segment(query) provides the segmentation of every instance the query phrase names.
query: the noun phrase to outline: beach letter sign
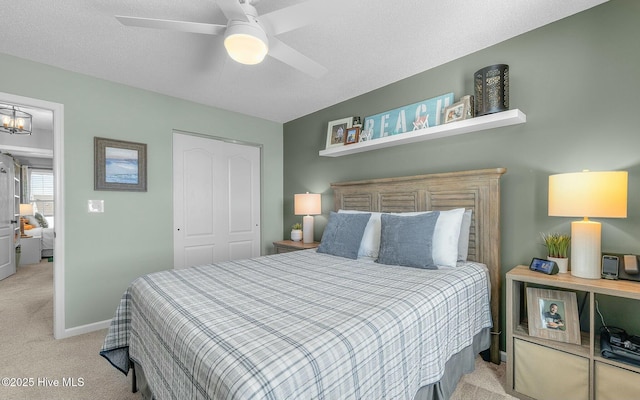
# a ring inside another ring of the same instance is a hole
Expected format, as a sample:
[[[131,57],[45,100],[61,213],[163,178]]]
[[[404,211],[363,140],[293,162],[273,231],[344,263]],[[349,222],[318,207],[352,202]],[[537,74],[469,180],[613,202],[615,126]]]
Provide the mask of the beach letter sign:
[[[365,118],[363,129],[360,135],[362,141],[376,139],[439,125],[441,122],[442,111],[454,102],[454,93],[449,93],[440,96],[371,116]]]

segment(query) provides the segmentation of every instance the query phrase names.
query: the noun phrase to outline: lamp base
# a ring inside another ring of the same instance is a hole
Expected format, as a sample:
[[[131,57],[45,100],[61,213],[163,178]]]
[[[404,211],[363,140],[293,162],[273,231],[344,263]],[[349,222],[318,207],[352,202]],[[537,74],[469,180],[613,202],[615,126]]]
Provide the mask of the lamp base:
[[[571,274],[577,277],[589,279],[601,279],[601,223],[587,220],[580,221],[573,221],[571,225]]]
[[[303,217],[303,243],[313,243],[314,241],[314,217],[309,215]]]

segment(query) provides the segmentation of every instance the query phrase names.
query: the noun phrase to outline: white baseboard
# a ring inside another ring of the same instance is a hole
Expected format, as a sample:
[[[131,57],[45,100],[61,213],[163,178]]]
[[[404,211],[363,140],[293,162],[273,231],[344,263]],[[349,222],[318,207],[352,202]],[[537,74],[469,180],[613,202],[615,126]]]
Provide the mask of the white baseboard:
[[[500,356],[501,362],[506,362],[507,358],[507,353],[504,351],[500,351]]]
[[[108,328],[110,326],[111,320],[105,320],[89,324],[71,328],[65,329],[62,337],[57,337],[57,339],[61,339],[79,335],[96,331]]]

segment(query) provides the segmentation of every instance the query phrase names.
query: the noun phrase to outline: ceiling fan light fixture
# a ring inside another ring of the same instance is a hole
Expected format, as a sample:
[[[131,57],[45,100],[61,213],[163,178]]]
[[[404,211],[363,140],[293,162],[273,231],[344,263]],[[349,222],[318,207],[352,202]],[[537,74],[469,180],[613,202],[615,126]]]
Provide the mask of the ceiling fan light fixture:
[[[253,65],[261,63],[264,59],[268,52],[268,40],[264,31],[256,22],[234,21],[230,21],[225,33],[224,45],[229,55],[233,60],[242,64]]]

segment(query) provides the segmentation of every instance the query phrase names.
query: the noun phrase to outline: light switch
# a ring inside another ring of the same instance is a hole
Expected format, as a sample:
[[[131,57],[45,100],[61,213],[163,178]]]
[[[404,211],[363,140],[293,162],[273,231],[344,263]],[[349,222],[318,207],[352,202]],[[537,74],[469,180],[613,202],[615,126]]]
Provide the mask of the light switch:
[[[104,200],[88,200],[88,212],[91,213],[103,213],[104,211]]]

